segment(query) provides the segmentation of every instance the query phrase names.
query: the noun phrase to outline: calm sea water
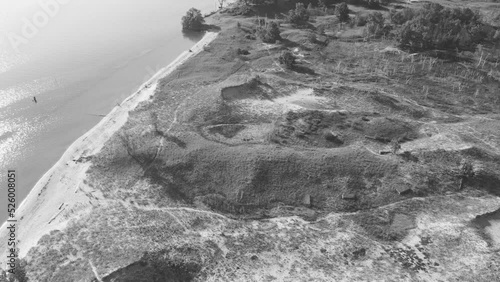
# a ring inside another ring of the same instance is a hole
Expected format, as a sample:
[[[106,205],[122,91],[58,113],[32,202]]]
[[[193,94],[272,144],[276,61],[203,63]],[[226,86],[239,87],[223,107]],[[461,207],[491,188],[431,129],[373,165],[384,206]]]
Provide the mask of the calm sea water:
[[[190,7],[196,7],[205,13],[215,9],[215,1],[210,0],[0,0],[0,219],[2,223],[6,218],[6,171],[14,168],[17,172],[17,201],[19,205],[39,178],[58,160],[68,146],[92,127],[117,104],[134,92],[143,82],[194,44],[200,37],[187,37],[181,33],[180,18]],[[32,100],[35,95],[37,103]]]

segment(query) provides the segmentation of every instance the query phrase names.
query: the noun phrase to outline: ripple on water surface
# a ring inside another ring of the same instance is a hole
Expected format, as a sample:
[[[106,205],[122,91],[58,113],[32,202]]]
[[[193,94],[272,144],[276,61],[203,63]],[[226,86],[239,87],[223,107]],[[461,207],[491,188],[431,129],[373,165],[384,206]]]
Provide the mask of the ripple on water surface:
[[[16,118],[5,120],[0,120],[0,167],[5,168],[8,164],[12,165],[16,164],[18,160],[22,159],[26,154],[31,153],[29,147],[25,144],[36,142],[38,137],[48,125],[54,122],[54,118],[43,119],[39,118],[35,118],[36,122],[34,122],[32,117],[16,117]]]
[[[30,99],[34,96],[37,96],[41,94],[55,89],[59,86],[57,80],[52,78],[47,78],[45,79],[37,79],[30,82],[21,83],[14,86],[10,86],[5,88],[0,88],[0,108],[4,108],[23,99]]]

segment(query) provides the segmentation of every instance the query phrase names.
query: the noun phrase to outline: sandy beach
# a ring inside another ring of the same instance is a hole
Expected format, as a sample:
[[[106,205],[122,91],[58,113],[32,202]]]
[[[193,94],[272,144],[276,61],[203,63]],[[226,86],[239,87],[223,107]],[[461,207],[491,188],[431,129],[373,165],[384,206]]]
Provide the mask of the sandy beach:
[[[34,246],[43,235],[62,228],[73,218],[92,209],[93,205],[99,205],[99,191],[93,189],[85,184],[86,171],[91,165],[87,158],[99,152],[107,140],[120,128],[125,124],[128,118],[129,111],[135,109],[138,104],[149,99],[154,94],[159,80],[166,76],[189,59],[202,51],[204,47],[217,37],[217,33],[209,32],[188,51],[183,52],[171,63],[159,71],[145,83],[140,86],[138,90],[117,106],[93,128],[74,142],[65,152],[56,164],[44,174],[18,208],[16,212],[17,228],[16,232],[17,246],[20,250],[20,256],[24,257],[30,248]],[[4,222],[0,230],[0,242],[7,242],[7,222]],[[5,258],[7,243],[2,243],[0,249],[0,255]]]

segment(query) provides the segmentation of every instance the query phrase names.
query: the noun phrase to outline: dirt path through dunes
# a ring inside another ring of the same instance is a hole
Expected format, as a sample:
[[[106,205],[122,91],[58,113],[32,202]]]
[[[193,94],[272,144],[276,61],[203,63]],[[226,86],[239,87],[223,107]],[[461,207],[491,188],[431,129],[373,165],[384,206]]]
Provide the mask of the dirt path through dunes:
[[[223,220],[232,220],[221,214],[209,211],[196,209],[187,207],[180,207],[164,208],[156,207],[140,206],[135,203],[134,208],[147,211],[161,211],[165,212],[171,216],[186,232],[190,232],[190,231],[186,224],[175,214],[172,212],[182,212],[195,213],[199,213],[207,215]]]

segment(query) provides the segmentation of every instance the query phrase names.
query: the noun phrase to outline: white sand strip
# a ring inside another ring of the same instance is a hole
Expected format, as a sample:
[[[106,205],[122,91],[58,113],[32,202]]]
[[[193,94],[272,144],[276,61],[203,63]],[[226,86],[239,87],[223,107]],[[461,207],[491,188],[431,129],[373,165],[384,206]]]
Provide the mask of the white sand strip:
[[[149,80],[140,87],[137,91],[116,107],[93,128],[74,142],[65,152],[61,158],[37,183],[26,198],[21,204],[16,213],[17,225],[17,239],[19,240],[20,256],[25,256],[31,247],[35,246],[40,238],[52,230],[64,228],[70,219],[77,217],[79,213],[89,210],[93,204],[97,204],[98,194],[93,194],[83,183],[87,170],[90,166],[90,162],[75,162],[75,160],[97,154],[102,148],[108,139],[127,122],[129,111],[134,110],[140,102],[148,100],[155,92],[159,80],[169,74],[191,57],[202,51],[204,46],[208,44],[217,37],[217,33],[209,32],[191,49],[192,52],[185,51],[170,64],[158,72]],[[0,257],[5,261],[7,249],[7,221],[0,228]],[[5,270],[5,263],[1,265]],[[63,204],[65,209],[60,210]]]

